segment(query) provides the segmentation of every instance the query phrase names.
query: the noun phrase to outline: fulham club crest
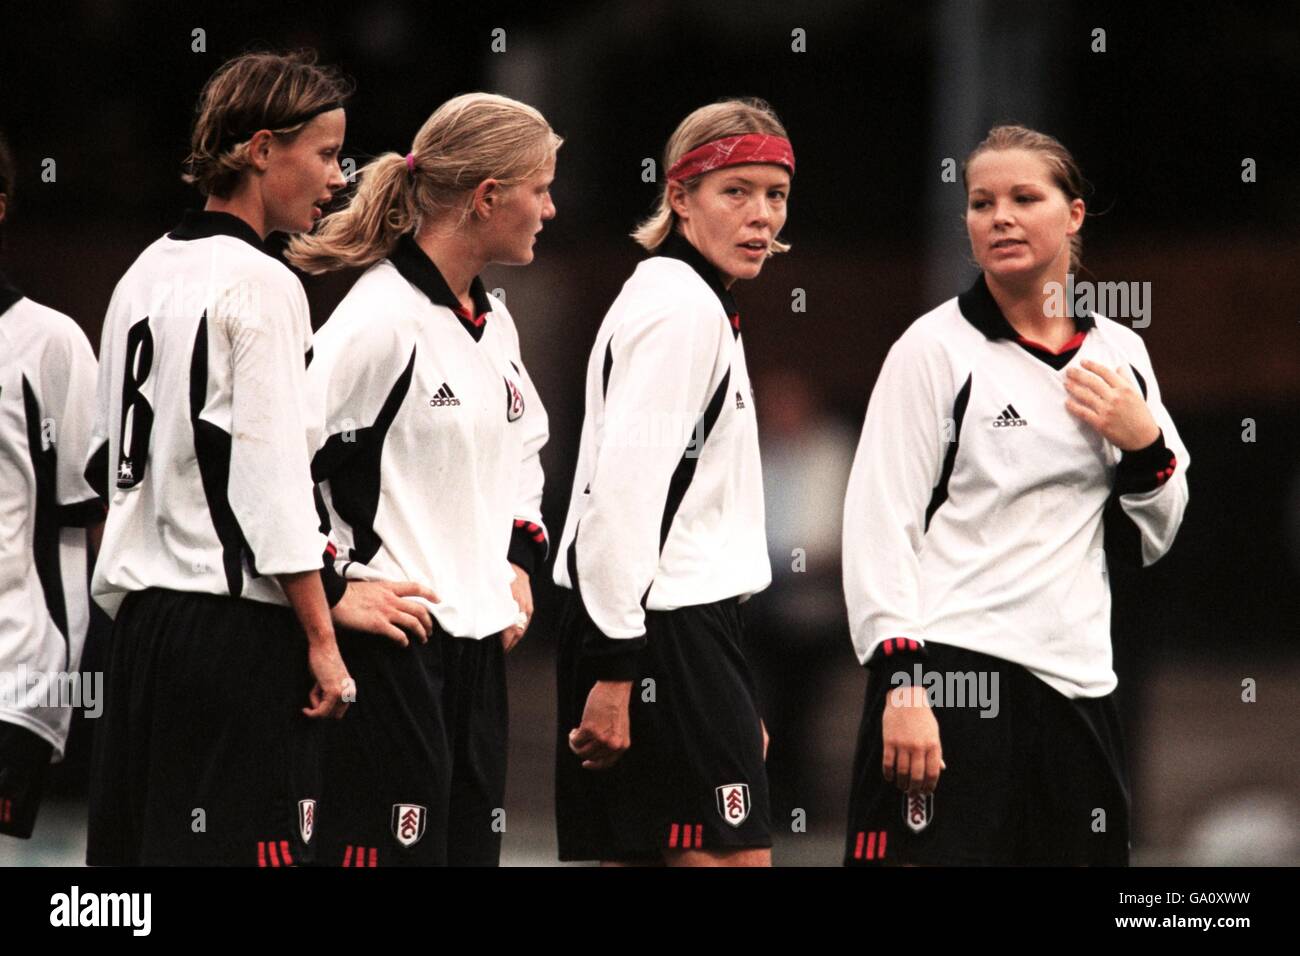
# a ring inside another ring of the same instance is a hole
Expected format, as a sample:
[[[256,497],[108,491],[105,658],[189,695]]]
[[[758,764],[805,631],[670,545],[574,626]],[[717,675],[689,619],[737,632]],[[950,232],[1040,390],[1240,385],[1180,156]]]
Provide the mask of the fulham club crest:
[[[310,843],[314,832],[314,820],[316,801],[312,799],[303,799],[298,802],[298,818],[301,837],[304,843]]]
[[[426,808],[420,805],[400,804],[393,805],[391,823],[393,835],[403,847],[410,847],[419,841],[425,833],[427,814]]]
[[[519,419],[524,413],[524,400],[521,392],[518,387],[507,378],[505,380],[507,399],[507,422],[513,422]]]
[[[933,819],[934,811],[934,794],[903,794],[903,811],[904,821],[913,832],[919,833],[926,828]]]
[[[726,823],[734,827],[739,827],[748,817],[751,805],[748,785],[743,783],[720,786],[715,789],[716,801],[719,814]]]

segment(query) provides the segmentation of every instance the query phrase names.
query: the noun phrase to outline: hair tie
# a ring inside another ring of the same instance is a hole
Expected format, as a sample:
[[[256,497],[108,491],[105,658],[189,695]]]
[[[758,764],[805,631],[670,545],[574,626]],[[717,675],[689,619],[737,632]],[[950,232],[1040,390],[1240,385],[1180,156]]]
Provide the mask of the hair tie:
[[[415,166],[415,158],[413,152],[408,152],[405,157],[405,162],[408,172],[414,172]]]

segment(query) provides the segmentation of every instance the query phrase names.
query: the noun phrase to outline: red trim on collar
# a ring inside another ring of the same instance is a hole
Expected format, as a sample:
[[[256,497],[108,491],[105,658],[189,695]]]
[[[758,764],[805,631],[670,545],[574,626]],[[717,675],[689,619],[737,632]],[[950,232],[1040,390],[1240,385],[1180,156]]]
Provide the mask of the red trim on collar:
[[[469,311],[462,306],[458,306],[454,310],[459,317],[477,327],[482,327],[486,320],[488,313],[481,314],[476,317],[471,315]]]
[[[1021,335],[1016,336],[1019,344],[1036,349],[1051,355],[1061,355],[1067,352],[1081,347],[1086,337],[1086,331],[1079,331],[1059,349],[1061,350],[1054,350],[1042,344],[1029,339]]]

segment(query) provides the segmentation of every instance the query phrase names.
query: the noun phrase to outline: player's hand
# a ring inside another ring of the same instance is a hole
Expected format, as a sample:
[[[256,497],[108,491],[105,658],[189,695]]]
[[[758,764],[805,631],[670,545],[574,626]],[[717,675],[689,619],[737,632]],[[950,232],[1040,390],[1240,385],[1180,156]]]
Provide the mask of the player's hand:
[[[332,635],[326,638],[310,641],[308,647],[308,663],[316,682],[309,693],[310,706],[301,709],[308,718],[341,718],[356,695],[355,683],[349,674],[340,654],[336,641]]]
[[[1142,396],[1130,380],[1122,366],[1112,370],[1095,362],[1084,360],[1081,368],[1069,368],[1064,386],[1071,397],[1066,403],[1066,409],[1123,451],[1134,451],[1147,447],[1159,437],[1160,430]]]
[[[760,718],[760,726],[762,731],[763,743],[763,759],[766,760],[770,739],[764,722]]]
[[[632,681],[597,681],[588,696],[580,726],[569,733],[569,746],[572,752],[581,759],[583,769],[598,770],[610,768],[631,745],[629,703],[632,686]]]
[[[941,772],[946,766],[943,760],[937,721],[929,705],[925,687],[902,686],[892,689],[887,695],[882,718],[883,753],[882,770],[885,781],[895,782],[899,789],[909,793],[934,793]]]
[[[522,638],[529,625],[534,612],[534,608],[529,575],[520,567],[511,563],[515,576],[511,586],[511,594],[520,610],[522,623],[517,623],[501,631],[501,639],[504,652],[508,653]]]
[[[433,603],[439,603],[437,595],[428,588],[413,582],[350,581],[340,601],[331,610],[331,616],[335,624],[357,630],[385,636],[404,647],[409,646],[408,634],[414,635],[423,643],[427,643],[433,628],[433,620],[428,608],[419,602],[404,599],[413,596],[419,596]]]

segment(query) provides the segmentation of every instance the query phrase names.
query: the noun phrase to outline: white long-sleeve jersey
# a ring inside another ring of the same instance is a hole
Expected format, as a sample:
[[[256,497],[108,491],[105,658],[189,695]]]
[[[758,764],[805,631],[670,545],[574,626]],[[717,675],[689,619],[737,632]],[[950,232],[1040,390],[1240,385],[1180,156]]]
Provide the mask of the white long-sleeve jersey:
[[[1188,501],[1188,454],[1162,400],[1145,346],[1135,331],[1099,315],[1076,318],[1077,335],[1056,355],[1019,337],[1002,315],[981,277],[972,289],[917,319],[890,350],[873,391],[846,496],[843,551],[844,586],[854,647],[865,664],[885,641],[884,654],[911,641],[955,645],[1020,664],[1067,697],[1101,697],[1115,688],[1110,636],[1110,597],[1104,546],[1128,545],[1127,560],[1149,566],[1170,549]],[[1162,433],[1151,448],[1123,453],[1066,410],[1065,371],[1086,359],[1124,371],[1141,391]],[[1104,541],[1103,516],[1109,511],[1118,521],[1111,527],[1132,532],[1130,540]]]
[[[63,754],[73,712],[59,701],[71,699],[68,681],[79,665],[89,619],[86,528],[103,520],[103,503],[82,476],[94,413],[95,358],[85,335],[72,319],[23,297],[0,278],[0,720],[19,726],[50,742],[58,760]]]
[[[667,610],[753,594],[770,584],[756,419],[736,308],[713,267],[683,238],[674,234],[657,255],[641,262],[610,308],[598,332],[587,369],[585,414],[572,496],[554,579],[559,585],[578,589],[591,621],[607,639],[636,639],[645,634],[645,610]]]
[[[523,365],[516,326],[504,303],[487,294],[480,279],[472,281],[475,316],[465,313],[436,266],[408,235],[390,255],[362,275],[317,334],[308,378],[315,425],[313,476],[320,484],[323,520],[338,551],[334,567],[347,579],[412,580],[432,588],[441,600],[429,606],[442,629],[453,636],[482,639],[512,625],[520,611],[511,594],[512,561],[531,573],[546,555],[547,541],[541,509],[544,478],[539,455],[548,438],[547,414]]]
[[[301,284],[287,268],[266,253],[254,229],[233,215],[207,211],[187,213],[179,226],[144,250],[117,285],[106,315],[101,343],[94,445],[87,476],[111,502],[92,585],[95,600],[113,616],[127,593],[152,587],[241,597],[281,605],[288,603],[274,575],[320,569],[326,540],[318,529],[310,474],[304,382],[311,341],[308,304]]]

